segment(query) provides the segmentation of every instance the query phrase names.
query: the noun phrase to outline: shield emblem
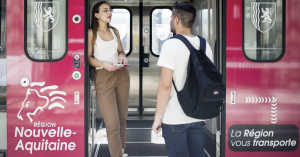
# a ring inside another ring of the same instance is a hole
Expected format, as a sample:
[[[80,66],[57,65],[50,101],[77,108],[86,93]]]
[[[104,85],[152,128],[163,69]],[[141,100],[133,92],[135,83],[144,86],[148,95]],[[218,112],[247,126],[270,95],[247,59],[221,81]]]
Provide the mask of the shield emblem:
[[[34,21],[37,27],[41,29],[42,31],[47,32],[48,32],[53,29],[56,25],[58,21],[59,15],[59,2],[34,2]]]
[[[156,24],[156,34],[157,38],[161,39],[159,40],[163,40],[167,39],[168,35],[169,37],[170,31],[170,25],[168,24]]]
[[[120,40],[124,39],[124,37],[125,37],[127,33],[126,28],[126,24],[111,24],[112,26],[116,28],[119,32],[120,38]]]
[[[264,2],[252,2],[251,5],[251,16],[252,22],[255,28],[258,30],[263,33],[267,32],[274,26],[276,19],[276,3]]]

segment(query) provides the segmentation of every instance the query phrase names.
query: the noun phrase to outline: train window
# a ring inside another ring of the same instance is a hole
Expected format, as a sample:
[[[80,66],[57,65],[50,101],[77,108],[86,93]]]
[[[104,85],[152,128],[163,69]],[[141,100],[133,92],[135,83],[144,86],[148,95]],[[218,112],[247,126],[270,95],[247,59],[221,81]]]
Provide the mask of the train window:
[[[0,108],[1,110],[1,106],[6,105],[6,0],[4,0],[0,2]]]
[[[66,55],[67,49],[67,0],[50,0],[38,1],[26,0],[25,3],[25,50],[27,57],[34,61],[46,61],[50,62],[53,61],[57,61],[61,59]]]
[[[172,11],[170,8],[154,8],[151,13],[151,35],[150,33],[151,39],[150,43],[151,45],[151,53],[155,56],[159,56],[161,51],[162,44],[169,38],[173,36],[173,33],[171,33],[170,28],[170,23]]]
[[[247,59],[251,61],[262,62],[272,62],[280,60],[284,54],[284,48],[285,44],[284,39],[284,27],[285,23],[284,16],[284,4],[283,0],[244,0],[243,3],[243,50],[245,55]]]
[[[126,8],[113,8],[113,12],[112,17],[110,24],[112,26],[118,29],[121,41],[124,51],[128,56],[131,51],[131,43],[130,45],[131,39],[131,12]]]

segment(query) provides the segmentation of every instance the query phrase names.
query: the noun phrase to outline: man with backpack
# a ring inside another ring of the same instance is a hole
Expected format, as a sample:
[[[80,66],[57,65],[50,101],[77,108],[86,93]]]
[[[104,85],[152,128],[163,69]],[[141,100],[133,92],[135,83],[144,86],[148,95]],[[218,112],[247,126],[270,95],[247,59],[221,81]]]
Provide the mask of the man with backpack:
[[[188,149],[189,157],[204,157],[204,128],[206,124],[205,119],[211,119],[204,116],[203,120],[196,115],[194,119],[193,116],[187,116],[186,112],[183,108],[184,103],[180,102],[177,92],[182,90],[187,80],[188,70],[187,70],[190,65],[189,61],[191,52],[184,42],[176,38],[171,38],[164,43],[162,47],[160,56],[157,65],[161,67],[161,76],[158,89],[156,110],[155,119],[152,128],[155,133],[159,133],[162,129],[163,136],[165,140],[167,151],[169,157],[185,157]],[[208,58],[212,61],[212,51],[208,43],[204,40],[205,45],[200,45],[200,38],[199,38],[191,33],[191,29],[195,20],[196,14],[196,9],[192,4],[186,2],[182,3],[179,3],[174,6],[170,23],[171,31],[179,36],[179,34],[186,38],[192,45],[195,51],[199,51],[201,46],[204,47],[204,52]],[[217,91],[213,91],[218,95]]]

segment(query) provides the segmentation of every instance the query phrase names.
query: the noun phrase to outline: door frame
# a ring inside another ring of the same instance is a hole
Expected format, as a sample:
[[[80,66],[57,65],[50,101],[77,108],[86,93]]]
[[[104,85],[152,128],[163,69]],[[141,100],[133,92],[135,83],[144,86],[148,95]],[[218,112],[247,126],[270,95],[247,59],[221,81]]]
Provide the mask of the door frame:
[[[221,59],[222,61],[222,65],[221,69],[222,69],[223,82],[226,88],[226,44],[227,32],[226,34],[227,26],[226,28],[227,22],[226,23],[227,19],[227,0],[220,0],[222,1],[219,10],[221,7],[222,25],[221,23],[222,29],[223,30],[219,33],[222,35],[221,41],[222,40],[220,49],[222,53]],[[225,148],[226,128],[226,95],[225,97],[225,103],[223,103],[221,113],[221,132],[220,151],[220,155],[221,157],[225,157]]]

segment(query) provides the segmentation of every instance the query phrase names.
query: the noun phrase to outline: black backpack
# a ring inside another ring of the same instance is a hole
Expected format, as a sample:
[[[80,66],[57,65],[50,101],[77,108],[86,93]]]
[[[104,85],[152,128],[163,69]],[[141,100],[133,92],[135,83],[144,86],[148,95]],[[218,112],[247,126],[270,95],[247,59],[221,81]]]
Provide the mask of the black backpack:
[[[190,117],[200,119],[210,119],[218,116],[220,111],[221,106],[225,97],[225,93],[226,89],[222,81],[222,76],[218,70],[214,65],[210,59],[205,55],[206,49],[206,41],[203,37],[198,36],[200,40],[200,50],[195,49],[191,43],[182,35],[175,35],[173,38],[181,40],[187,47],[190,51],[190,54],[187,69],[187,76],[186,81],[182,90],[178,91],[173,80],[172,81],[176,91],[179,102],[185,114]]]

